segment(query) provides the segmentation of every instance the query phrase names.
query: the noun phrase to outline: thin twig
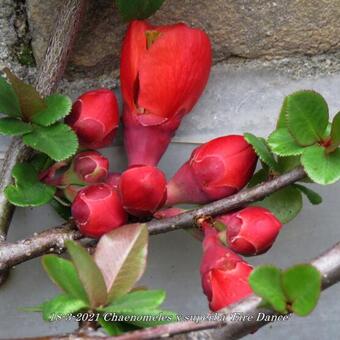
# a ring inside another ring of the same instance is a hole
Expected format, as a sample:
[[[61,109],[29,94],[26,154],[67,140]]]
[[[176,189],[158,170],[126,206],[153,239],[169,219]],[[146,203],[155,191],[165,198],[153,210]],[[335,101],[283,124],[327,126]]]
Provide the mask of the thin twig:
[[[259,200],[276,191],[305,177],[305,172],[301,166],[289,172],[253,188],[245,190],[229,197],[208,204],[197,209],[191,210],[174,217],[151,221],[146,223],[150,234],[157,234],[172,231],[183,228],[188,228],[192,227],[196,220],[202,216],[215,216],[243,206],[251,202]],[[51,249],[57,249],[58,253],[64,249],[64,240],[71,239],[81,239],[80,233],[75,231],[73,224],[70,222],[65,225],[58,227],[56,233],[56,228],[52,228],[28,239],[19,241],[15,243],[5,243],[0,246],[0,269],[4,270],[43,254]]]
[[[36,84],[37,90],[44,96],[48,95],[55,89],[65,70],[69,57],[72,48],[83,17],[86,9],[87,0],[65,0],[58,13],[57,18],[45,56],[38,73]],[[31,150],[22,143],[21,138],[14,138],[11,143],[6,153],[0,173],[0,242],[4,242],[6,239],[10,222],[14,211],[14,206],[9,203],[4,194],[4,190],[12,181],[11,173],[14,166],[18,163],[27,160],[31,154]],[[2,273],[0,275],[0,283],[4,281],[1,277]]]
[[[192,321],[184,321],[131,332],[116,337],[102,336],[100,334],[92,333],[82,335],[82,339],[95,340],[99,339],[112,340],[144,340],[164,338],[184,334],[177,339],[196,340],[196,339],[205,340],[216,340],[237,339],[254,332],[271,321],[264,320],[262,316],[272,317],[279,316],[274,311],[267,309],[261,308],[262,299],[254,295],[252,295],[227,308],[218,311],[220,316],[224,316],[224,320],[194,322]],[[309,262],[319,270],[322,276],[322,289],[324,290],[340,281],[340,242],[317,258]],[[36,339],[43,339],[50,340],[75,339],[74,334],[70,335],[58,335],[41,337]],[[236,314],[248,317],[245,319],[235,318]],[[258,320],[262,317],[263,320]]]

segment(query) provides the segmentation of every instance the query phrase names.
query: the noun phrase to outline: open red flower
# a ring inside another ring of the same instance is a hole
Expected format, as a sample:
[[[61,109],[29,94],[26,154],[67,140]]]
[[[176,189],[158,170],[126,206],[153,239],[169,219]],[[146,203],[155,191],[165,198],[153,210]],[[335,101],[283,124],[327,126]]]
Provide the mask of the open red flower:
[[[205,236],[203,243],[203,256],[200,269],[203,290],[209,301],[209,306],[212,311],[217,311],[246,297],[252,293],[248,280],[250,274],[253,268],[250,265],[228,248],[222,245],[218,237],[217,231],[211,227],[207,226],[204,228]]]
[[[73,105],[71,114],[65,118],[66,123],[71,126],[78,136],[81,146],[92,149],[96,149],[105,147],[111,144],[118,128],[119,116],[119,112],[117,100],[115,94],[111,91],[107,89],[99,89],[97,90],[89,91],[80,96]]]
[[[257,156],[251,145],[247,143],[243,136],[235,135],[230,135],[214,139],[202,145],[194,150],[188,162],[183,165],[169,182],[167,187],[168,193],[167,206],[179,203],[197,203],[201,204],[223,198],[235,193],[242,189],[248,182],[252,176],[256,166]]]
[[[119,191],[123,205],[126,211],[135,216],[145,216],[152,215],[153,213],[164,205],[166,198],[166,179],[164,173],[156,167],[150,166],[135,166],[122,173],[119,183]]]
[[[211,65],[211,47],[209,39],[205,33],[198,29],[193,29],[183,24],[179,24],[167,26],[152,26],[144,21],[134,21],[130,24],[123,43],[121,62],[121,87],[124,103],[124,125],[125,129],[124,138],[130,166],[138,164],[149,165],[156,165],[170,142],[184,115],[191,111],[204,90],[209,76]]]
[[[96,184],[86,187],[79,191],[72,205],[72,215],[81,233],[88,237],[98,238],[104,234],[116,228],[121,226],[127,222],[127,215],[122,206],[118,193],[108,184],[101,183],[103,184]]]
[[[266,252],[273,244],[281,229],[282,225],[280,221],[268,210],[262,207],[250,206],[236,212],[224,215],[218,217],[217,220],[226,225],[226,240],[230,248],[236,252],[245,255],[257,255]]]

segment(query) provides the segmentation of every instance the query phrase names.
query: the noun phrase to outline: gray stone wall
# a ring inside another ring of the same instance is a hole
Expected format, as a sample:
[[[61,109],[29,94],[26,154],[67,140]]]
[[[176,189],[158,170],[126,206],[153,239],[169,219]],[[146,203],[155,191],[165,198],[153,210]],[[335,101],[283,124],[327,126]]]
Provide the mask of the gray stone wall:
[[[152,23],[161,24],[183,21],[191,25],[200,27],[207,31],[213,44],[215,62],[225,60],[232,56],[244,58],[272,58],[296,55],[314,55],[333,52],[340,49],[340,0],[279,0],[273,1],[261,0],[167,0],[159,12],[151,19]],[[77,71],[78,75],[96,75],[116,71],[119,64],[119,55],[121,40],[126,27],[120,20],[113,5],[113,0],[91,0],[90,9],[72,58],[69,71]],[[26,0],[28,11],[29,23],[33,39],[32,43],[34,54],[39,64],[46,48],[50,31],[62,0]]]

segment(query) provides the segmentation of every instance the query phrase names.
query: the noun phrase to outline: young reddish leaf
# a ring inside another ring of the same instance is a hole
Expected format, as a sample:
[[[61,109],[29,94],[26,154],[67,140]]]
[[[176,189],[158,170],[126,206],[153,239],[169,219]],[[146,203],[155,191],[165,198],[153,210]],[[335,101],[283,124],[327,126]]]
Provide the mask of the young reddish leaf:
[[[46,107],[45,103],[44,103],[43,99],[33,86],[24,82],[15,75],[7,68],[5,68],[4,71],[12,86],[15,92],[19,99],[20,106],[21,112],[23,116],[29,119],[36,113],[45,109]]]
[[[143,273],[145,269],[147,252],[148,236],[148,232],[146,226],[142,224],[132,224],[117,229],[103,236],[98,243],[94,256],[95,261],[103,274],[108,291],[109,302],[124,295],[131,290]]]
[[[72,297],[83,301],[88,303],[88,298],[80,280],[79,279],[77,272],[72,262],[58,256],[51,254],[42,257],[42,264],[50,279],[66,293]]]
[[[107,293],[105,283],[101,272],[97,266],[93,259],[84,248],[80,245],[73,241],[69,240],[65,242],[66,247],[77,270],[80,281],[81,281],[89,299],[90,305],[93,308],[95,308],[106,304],[107,300]]]
[[[0,113],[3,114],[13,117],[20,117],[21,115],[20,109],[19,100],[15,92],[12,87],[4,78],[0,76]]]

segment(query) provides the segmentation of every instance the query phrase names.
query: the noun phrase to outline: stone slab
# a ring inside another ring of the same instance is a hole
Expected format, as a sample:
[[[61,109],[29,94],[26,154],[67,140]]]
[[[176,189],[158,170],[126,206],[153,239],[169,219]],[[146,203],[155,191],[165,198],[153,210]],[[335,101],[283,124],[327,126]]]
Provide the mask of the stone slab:
[[[284,1],[252,0],[209,0],[167,0],[161,9],[151,20],[154,24],[164,24],[182,21],[205,30],[211,38],[214,52],[214,61],[220,61],[225,60],[232,56],[243,58],[270,58],[297,55],[313,55],[333,52],[339,50],[340,44],[340,27],[338,19],[340,15],[340,0],[288,0]],[[74,51],[70,66],[68,71],[78,71],[78,76],[90,74],[93,76],[105,72],[117,74],[121,41],[126,25],[121,22],[111,0],[91,1],[87,17]],[[44,54],[55,17],[62,0],[26,0],[34,54],[39,64]]]

